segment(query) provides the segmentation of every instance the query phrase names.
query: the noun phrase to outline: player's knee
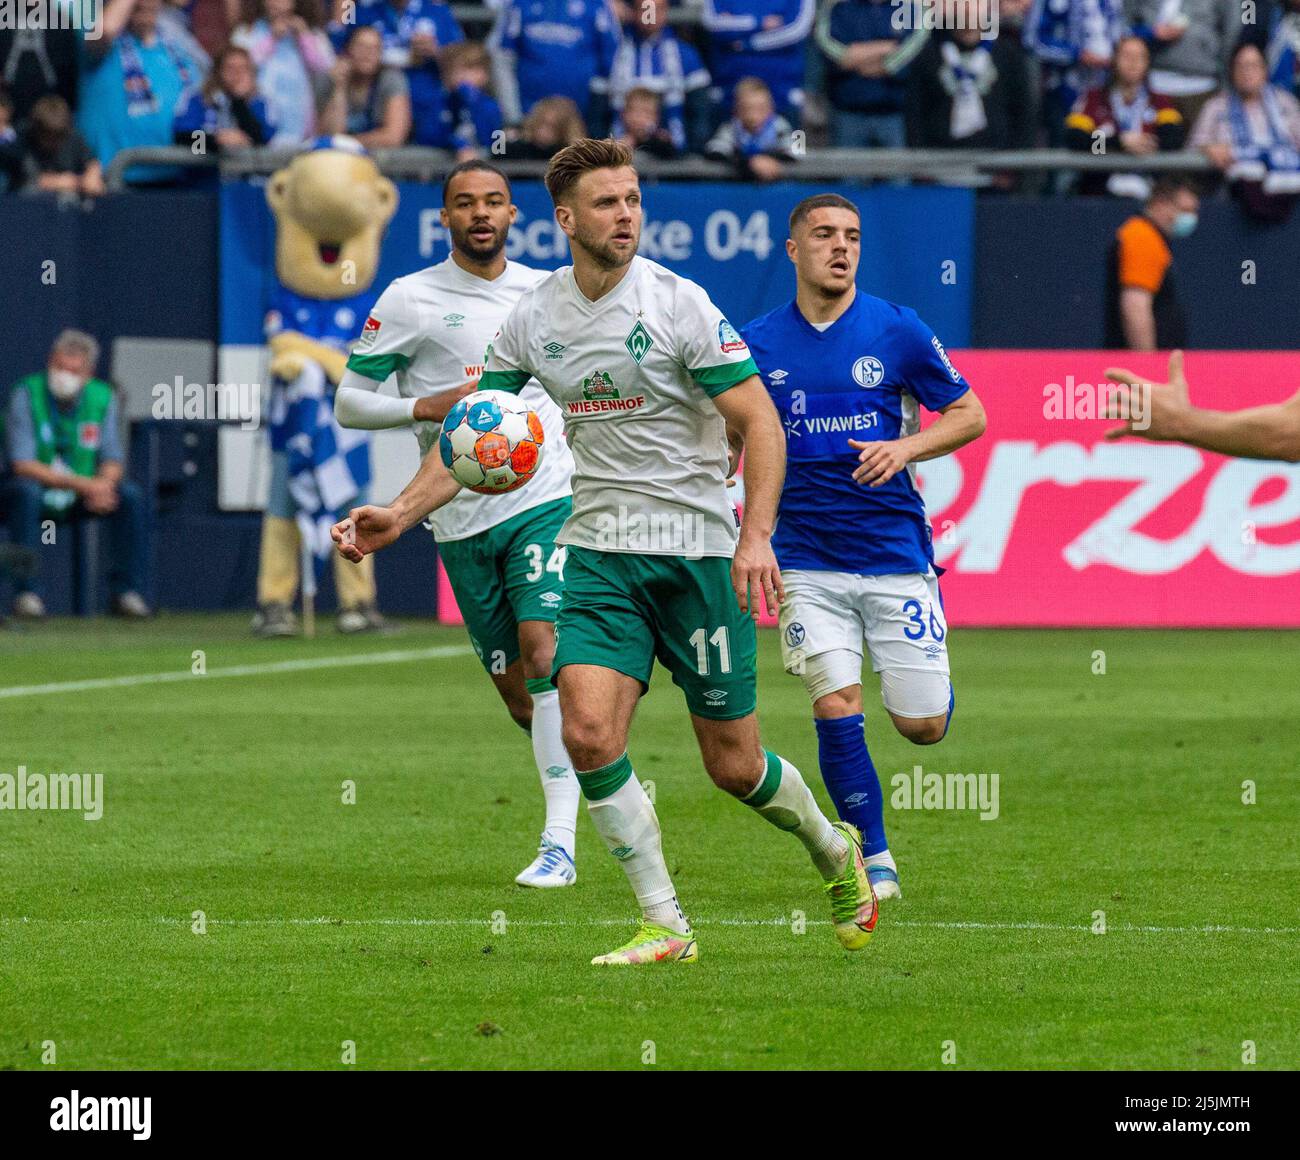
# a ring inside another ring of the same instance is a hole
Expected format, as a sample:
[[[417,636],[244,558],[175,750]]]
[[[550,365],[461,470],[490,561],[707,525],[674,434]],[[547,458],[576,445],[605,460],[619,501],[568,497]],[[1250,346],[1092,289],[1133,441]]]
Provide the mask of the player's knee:
[[[762,750],[749,745],[724,744],[713,745],[702,754],[706,770],[716,787],[738,798],[746,797],[754,788],[764,769],[764,758]]]
[[[816,699],[813,708],[815,717],[823,719],[851,716],[862,712],[860,686],[854,685],[829,692]]]
[[[622,750],[609,723],[596,714],[579,711],[573,712],[562,706],[562,737],[566,750],[577,769],[586,770],[597,769],[617,759]]]
[[[923,718],[906,718],[894,716],[893,721],[899,733],[914,744],[921,745],[933,745],[944,738],[947,727],[947,717],[945,715]]]
[[[521,648],[521,656],[525,677],[530,680],[545,679],[551,676],[555,647],[553,641],[530,642]]]
[[[530,732],[532,727],[533,709],[531,698],[527,694],[521,695],[512,695],[505,698],[505,703],[512,720],[524,730]]]

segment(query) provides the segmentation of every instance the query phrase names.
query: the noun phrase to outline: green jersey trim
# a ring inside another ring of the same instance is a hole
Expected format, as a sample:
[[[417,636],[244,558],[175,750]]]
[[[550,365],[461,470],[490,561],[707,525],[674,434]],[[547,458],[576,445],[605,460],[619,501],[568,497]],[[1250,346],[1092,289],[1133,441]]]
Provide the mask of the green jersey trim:
[[[694,369],[690,372],[695,381],[710,398],[714,398],[750,376],[758,373],[756,365],[751,357],[739,363],[731,363]]]
[[[519,393],[531,377],[530,372],[519,370],[494,370],[483,372],[479,380],[478,390],[500,390],[515,394]]]
[[[407,355],[395,352],[375,355],[352,354],[347,361],[347,369],[381,383],[393,373],[400,370],[404,371],[411,365],[412,359]]]

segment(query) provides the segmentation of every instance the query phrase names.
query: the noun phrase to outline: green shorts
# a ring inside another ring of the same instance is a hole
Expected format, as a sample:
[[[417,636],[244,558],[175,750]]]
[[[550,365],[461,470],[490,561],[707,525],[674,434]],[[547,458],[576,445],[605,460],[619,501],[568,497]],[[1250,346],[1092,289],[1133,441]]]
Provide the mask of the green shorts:
[[[688,559],[680,556],[599,551],[572,545],[567,555],[565,599],[556,625],[557,647],[552,680],[566,664],[589,664],[614,669],[638,680],[646,691],[656,657],[670,672],[694,715],[713,719],[732,719],[749,715],[756,707],[756,634],[753,620],[739,609],[730,581],[730,559],[718,557]]]
[[[475,650],[489,674],[499,675],[519,658],[518,624],[524,620],[556,621],[564,590],[565,548],[555,544],[556,535],[571,513],[572,500],[566,496],[523,512],[475,536],[438,544],[438,550]]]

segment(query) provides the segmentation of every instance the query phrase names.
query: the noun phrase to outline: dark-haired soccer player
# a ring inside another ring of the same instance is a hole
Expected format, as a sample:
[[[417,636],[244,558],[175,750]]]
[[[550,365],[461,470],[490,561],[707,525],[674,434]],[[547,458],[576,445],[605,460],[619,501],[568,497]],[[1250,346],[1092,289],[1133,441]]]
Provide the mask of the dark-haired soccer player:
[[[953,707],[947,648],[947,627],[933,557],[930,526],[914,477],[914,463],[949,453],[978,437],[986,427],[983,407],[931,330],[909,309],[860,292],[855,285],[861,243],[859,210],[841,195],[821,194],[803,200],[791,214],[787,254],[796,267],[796,299],[749,324],[742,332],[785,426],[788,466],[773,543],[787,593],[779,618],[785,668],[801,677],[812,703],[823,779],[841,817],[862,831],[870,881],[879,900],[900,895],[897,868],[885,837],[881,786],[866,745],[861,685],[864,641],[887,710],[900,734],[917,744],[937,743],[946,734]],[[924,432],[919,426],[920,406],[941,414]]]
[[[580,789],[562,740],[558,694],[548,681],[555,649],[554,625],[563,593],[564,548],[556,544],[557,533],[571,512],[572,457],[564,440],[561,415],[535,381],[524,388],[521,398],[542,420],[548,441],[542,464],[526,488],[495,496],[462,495],[432,516],[431,527],[476,652],[517,724],[529,731],[547,810],[537,858],[515,878],[522,886],[561,887],[575,882],[575,831]],[[343,426],[373,429],[414,425],[423,456],[436,443],[440,423],[456,400],[477,384],[490,340],[521,296],[547,274],[505,259],[505,240],[517,213],[506,176],[484,161],[468,161],[454,168],[444,181],[441,221],[452,237],[452,254],[445,261],[394,281],[377,301],[352,352],[336,397],[336,413]],[[389,375],[396,375],[399,399],[377,393]]]

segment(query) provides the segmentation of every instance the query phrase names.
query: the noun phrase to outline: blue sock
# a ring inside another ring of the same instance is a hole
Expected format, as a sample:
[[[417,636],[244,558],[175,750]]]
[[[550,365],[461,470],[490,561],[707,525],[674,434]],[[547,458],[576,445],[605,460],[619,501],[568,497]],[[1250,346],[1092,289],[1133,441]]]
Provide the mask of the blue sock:
[[[883,818],[883,795],[879,779],[866,745],[863,714],[833,719],[814,719],[819,743],[819,760],[821,775],[841,819],[855,825],[863,835],[864,855],[869,856],[887,850]]]

